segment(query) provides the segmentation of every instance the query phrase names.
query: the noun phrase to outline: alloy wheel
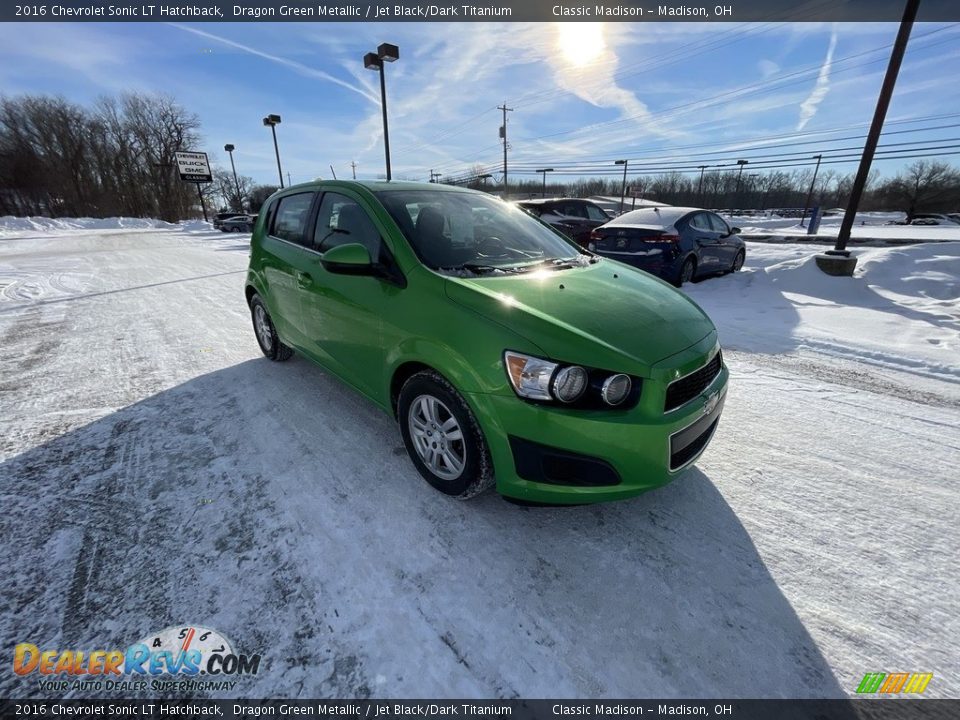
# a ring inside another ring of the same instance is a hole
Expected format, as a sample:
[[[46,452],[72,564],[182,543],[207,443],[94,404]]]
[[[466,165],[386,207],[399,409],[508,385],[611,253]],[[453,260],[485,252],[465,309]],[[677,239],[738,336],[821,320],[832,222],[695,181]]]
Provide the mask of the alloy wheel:
[[[444,480],[456,480],[463,472],[466,462],[466,448],[461,428],[455,416],[445,404],[432,395],[420,395],[414,399],[409,408],[407,420],[411,439],[418,456],[425,466],[437,477]]]
[[[269,319],[265,310],[261,304],[257,304],[254,309],[254,323],[257,336],[263,348],[268,352],[272,349],[272,331]]]

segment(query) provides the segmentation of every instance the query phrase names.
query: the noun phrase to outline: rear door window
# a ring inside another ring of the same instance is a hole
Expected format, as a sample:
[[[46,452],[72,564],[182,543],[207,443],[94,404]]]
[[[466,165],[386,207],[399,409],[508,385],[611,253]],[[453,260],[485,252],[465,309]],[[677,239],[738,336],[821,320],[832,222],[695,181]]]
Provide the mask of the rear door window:
[[[308,192],[281,197],[276,203],[275,216],[273,220],[271,234],[275,237],[295,243],[303,245],[307,244],[305,236],[310,214],[310,210],[316,193]]]
[[[589,220],[602,221],[606,222],[610,219],[599,207],[587,204],[585,207]]]

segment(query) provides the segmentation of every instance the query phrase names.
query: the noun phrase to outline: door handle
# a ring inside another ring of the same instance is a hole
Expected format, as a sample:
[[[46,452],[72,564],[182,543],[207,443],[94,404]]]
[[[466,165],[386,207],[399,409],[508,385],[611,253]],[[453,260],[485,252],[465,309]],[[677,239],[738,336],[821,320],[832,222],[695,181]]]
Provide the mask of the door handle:
[[[302,289],[308,289],[312,282],[312,278],[310,274],[301,271],[297,271],[296,274],[297,283],[298,287]]]

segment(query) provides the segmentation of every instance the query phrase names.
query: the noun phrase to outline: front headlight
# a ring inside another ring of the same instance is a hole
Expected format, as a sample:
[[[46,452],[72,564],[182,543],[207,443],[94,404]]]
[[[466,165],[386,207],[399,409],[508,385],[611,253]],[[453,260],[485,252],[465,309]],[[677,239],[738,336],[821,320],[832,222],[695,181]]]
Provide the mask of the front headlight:
[[[627,409],[635,405],[639,396],[642,382],[641,378],[573,364],[556,363],[545,359],[512,351],[504,351],[504,360],[507,376],[516,394],[525,399],[544,402],[558,402],[564,405],[581,409]]]
[[[550,390],[550,381],[559,364],[538,358],[508,351],[504,355],[508,376],[514,389],[521,397],[537,400],[553,400]]]

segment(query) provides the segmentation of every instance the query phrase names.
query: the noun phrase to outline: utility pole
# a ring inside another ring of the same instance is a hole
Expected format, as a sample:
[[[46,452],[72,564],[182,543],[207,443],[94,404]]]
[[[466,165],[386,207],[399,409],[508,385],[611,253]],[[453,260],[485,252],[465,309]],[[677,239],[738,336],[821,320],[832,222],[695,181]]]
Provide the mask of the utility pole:
[[[292,185],[291,176],[290,172],[288,170],[287,175],[287,184],[288,186]]]
[[[816,257],[817,266],[824,272],[831,275],[852,276],[856,266],[856,257],[851,257],[846,248],[862,194],[866,184],[886,115],[919,6],[921,0],[907,0],[900,26],[891,54],[860,163],[834,249]]]
[[[353,180],[356,180],[356,170],[357,164],[355,161],[351,161],[350,164],[352,171],[352,176]]]
[[[443,175],[439,172],[435,172],[432,168],[430,171],[430,182],[435,183],[439,182],[439,178]]]
[[[809,210],[812,197],[818,172],[823,155],[821,153],[811,157],[817,160],[816,166],[805,203],[803,214],[802,214],[800,226],[804,228],[805,217],[808,210]]]
[[[507,128],[507,112],[513,111],[513,108],[508,108],[505,100],[503,105],[497,107],[503,112],[503,123],[500,129],[500,136],[503,142],[503,182],[504,186],[503,195],[503,199],[506,200],[508,192],[508,151]]]

